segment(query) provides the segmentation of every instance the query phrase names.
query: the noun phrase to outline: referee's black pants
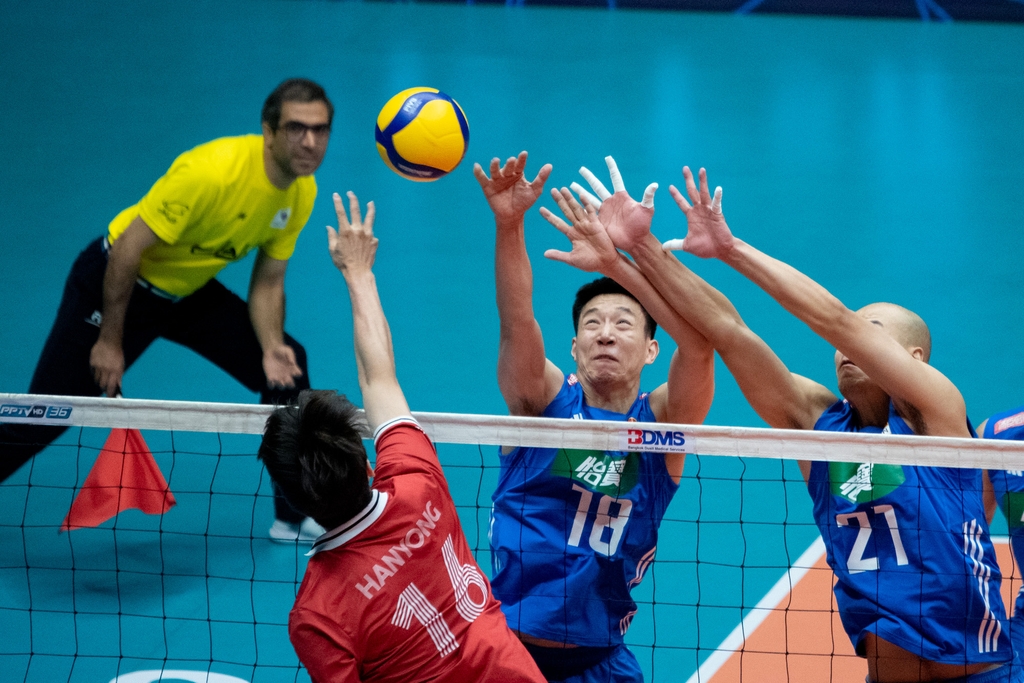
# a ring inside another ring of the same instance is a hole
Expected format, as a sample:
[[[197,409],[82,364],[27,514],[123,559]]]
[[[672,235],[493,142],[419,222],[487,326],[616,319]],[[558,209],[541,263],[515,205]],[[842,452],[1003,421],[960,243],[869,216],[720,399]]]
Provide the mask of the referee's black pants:
[[[268,387],[262,364],[263,353],[250,320],[246,303],[216,280],[211,280],[196,292],[177,301],[164,298],[137,284],[132,292],[124,323],[123,349],[126,371],[159,336],[193,350],[219,367],[252,391],[260,393],[262,404],[285,404],[295,399],[299,391],[310,387],[305,349],[286,333],[285,341],[295,352],[297,362],[303,373],[292,390],[273,390]],[[103,282],[108,258],[101,238],[97,238],[78,256],[67,279],[55,322],[42,351],[28,393],[85,396],[99,396],[103,392],[94,381],[89,361],[91,350],[98,338],[100,314],[103,308]],[[0,424],[0,483],[5,480],[65,431],[66,427],[9,424]],[[293,523],[300,522],[305,516],[293,508],[274,483],[276,518]]]

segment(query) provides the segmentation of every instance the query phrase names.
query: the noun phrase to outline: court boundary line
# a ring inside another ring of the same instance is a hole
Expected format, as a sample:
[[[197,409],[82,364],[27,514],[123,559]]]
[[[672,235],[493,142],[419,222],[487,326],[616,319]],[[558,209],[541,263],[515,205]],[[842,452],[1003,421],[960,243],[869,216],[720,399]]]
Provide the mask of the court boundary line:
[[[746,634],[752,634],[792,591],[796,585],[815,565],[826,552],[825,544],[819,535],[788,570],[750,611],[687,681],[687,683],[707,683],[719,670],[745,643]]]
[[[752,634],[792,591],[796,585],[825,554],[826,549],[820,534],[791,567],[721,643],[689,679],[685,683],[708,683],[739,649],[746,640],[745,634]],[[991,535],[990,539],[993,545],[1009,545],[1009,535]],[[1003,581],[1012,580],[1008,574],[1002,574]]]

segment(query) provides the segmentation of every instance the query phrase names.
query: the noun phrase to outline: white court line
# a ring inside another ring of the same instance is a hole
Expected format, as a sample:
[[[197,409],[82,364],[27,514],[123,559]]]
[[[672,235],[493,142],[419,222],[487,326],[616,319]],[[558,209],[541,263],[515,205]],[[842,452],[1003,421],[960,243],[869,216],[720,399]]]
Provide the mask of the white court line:
[[[776,609],[797,584],[825,553],[825,547],[820,535],[797,560],[789,570],[773,587],[718,647],[715,651],[688,680],[687,683],[707,683],[729,659],[745,642],[745,634],[751,635],[767,617],[772,610]],[[992,545],[1009,544],[1008,536],[991,536]],[[1010,572],[1004,573],[1004,580],[1010,580]]]
[[[717,672],[745,642],[745,634],[751,635],[769,615],[792,591],[795,586],[825,553],[825,545],[820,535],[797,560],[772,588],[743,619],[690,678],[686,683],[702,683],[710,680]]]

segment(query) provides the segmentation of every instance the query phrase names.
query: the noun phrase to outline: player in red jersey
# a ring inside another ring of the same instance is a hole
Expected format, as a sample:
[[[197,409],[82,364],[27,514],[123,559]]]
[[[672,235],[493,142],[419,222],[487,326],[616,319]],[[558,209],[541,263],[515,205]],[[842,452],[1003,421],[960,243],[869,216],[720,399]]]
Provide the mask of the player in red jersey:
[[[331,257],[345,278],[351,301],[357,366],[367,422],[375,431],[376,469],[370,467],[360,433],[362,419],[354,405],[332,391],[302,392],[296,405],[279,408],[269,417],[259,455],[290,501],[329,530],[314,543],[306,573],[290,615],[289,630],[292,643],[315,683],[397,681],[543,683],[544,677],[508,626],[487,580],[471,554],[434,447],[412,416],[397,378],[390,334],[372,271],[377,243],[372,231],[374,208],[370,202],[363,220],[356,195],[349,193],[351,223],[338,194],[333,195],[340,229],[327,228]]]

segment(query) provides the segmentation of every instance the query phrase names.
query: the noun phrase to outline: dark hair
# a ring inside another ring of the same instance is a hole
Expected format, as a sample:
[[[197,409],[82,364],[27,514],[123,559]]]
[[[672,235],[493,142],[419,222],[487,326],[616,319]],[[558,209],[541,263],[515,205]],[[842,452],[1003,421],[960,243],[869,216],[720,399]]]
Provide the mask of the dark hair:
[[[617,282],[607,277],[601,277],[580,287],[576,294],[572,312],[574,330],[578,333],[580,316],[585,305],[597,296],[605,294],[621,294],[637,302],[645,317],[645,331],[649,338],[653,339],[657,329],[657,324],[655,320],[632,294]]]
[[[333,528],[352,518],[370,502],[371,494],[366,468],[367,458],[360,428],[366,425],[356,407],[344,397],[333,391],[305,390],[300,393],[295,404],[278,408],[268,418],[258,456],[292,505],[327,529]]]
[[[317,101],[323,101],[327,107],[329,123],[333,120],[334,109],[323,88],[318,84],[310,80],[302,78],[293,78],[284,81],[274,89],[266,99],[262,110],[261,121],[268,124],[272,130],[276,131],[279,125],[282,107],[284,102],[300,102],[305,103]]]

